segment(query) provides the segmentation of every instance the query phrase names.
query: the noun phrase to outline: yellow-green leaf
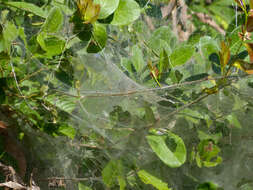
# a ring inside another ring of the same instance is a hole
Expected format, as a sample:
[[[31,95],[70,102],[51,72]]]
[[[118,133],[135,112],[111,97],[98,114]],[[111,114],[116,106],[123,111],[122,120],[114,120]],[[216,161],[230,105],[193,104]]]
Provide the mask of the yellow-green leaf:
[[[146,171],[144,170],[140,170],[138,173],[139,178],[141,179],[143,183],[148,184],[150,184],[156,188],[156,189],[161,190],[171,190],[171,188],[168,188],[168,184],[164,182],[158,178],[152,175]]]

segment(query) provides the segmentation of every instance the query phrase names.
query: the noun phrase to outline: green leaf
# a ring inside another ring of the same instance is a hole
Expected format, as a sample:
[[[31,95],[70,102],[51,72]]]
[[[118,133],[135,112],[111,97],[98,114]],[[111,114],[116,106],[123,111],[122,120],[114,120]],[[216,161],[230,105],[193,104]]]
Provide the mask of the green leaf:
[[[32,13],[35,15],[45,18],[46,18],[47,14],[44,10],[37,6],[33,4],[25,2],[5,2],[3,3],[9,6],[24,10],[25,11]]]
[[[241,124],[240,124],[239,120],[238,120],[236,115],[232,113],[232,114],[229,115],[225,118],[229,121],[230,125],[231,125],[237,128],[242,128]]]
[[[78,190],[93,190],[89,187],[84,185],[85,184],[79,183],[78,184]]]
[[[143,183],[147,184],[151,184],[153,186],[157,189],[160,190],[171,190],[171,188],[168,188],[168,184],[163,182],[163,181],[147,172],[148,171],[142,170],[141,169],[138,173],[139,178],[141,179]]]
[[[47,96],[45,100],[47,101],[61,110],[66,112],[69,113],[70,113],[75,109],[76,105],[76,99],[71,97],[63,96],[60,97],[60,98],[54,95],[51,95]]]
[[[14,40],[18,37],[19,32],[15,25],[11,22],[7,22],[4,27],[3,32],[4,48],[4,50],[8,50],[6,51],[10,52],[11,45]]]
[[[64,124],[66,125],[61,125],[58,130],[58,132],[63,134],[64,135],[70,137],[68,138],[74,139],[74,138],[76,134],[76,130],[72,127],[68,125]]]
[[[102,7],[101,8],[99,16],[99,19],[103,19],[107,17],[113,13],[117,8],[119,4],[120,0],[94,0],[94,4],[98,4]]]
[[[151,37],[148,42],[148,47],[150,48],[159,55],[163,50],[166,50],[167,54],[169,54],[171,53],[171,49],[170,47],[173,36],[173,33],[172,33],[170,28],[165,26],[161,26],[163,27],[160,27],[153,32]]]
[[[102,175],[103,181],[107,187],[111,187],[115,185],[117,180],[118,180],[119,184],[121,189],[124,189],[126,184],[125,184],[123,176],[124,175],[123,172],[124,169],[122,164],[121,161],[122,160],[111,160],[105,167],[102,172]]]
[[[105,47],[107,40],[107,34],[105,25],[97,23],[96,22],[93,26],[93,33],[92,38],[87,48],[87,52],[90,53],[96,53],[100,51]]]
[[[202,140],[198,145],[198,150],[196,160],[199,167],[200,167],[203,165],[206,167],[214,167],[221,163],[222,162],[222,158],[219,156],[218,155],[220,151],[220,148],[215,144],[214,144],[212,140],[206,139],[208,140]],[[216,157],[216,161],[215,159]]]
[[[58,55],[62,53],[64,49],[66,43],[64,39],[60,37],[52,35],[43,35],[43,33],[39,35],[38,34],[37,40],[42,49],[47,52],[46,54],[51,57],[52,56]]]
[[[159,62],[158,67],[160,76],[159,74],[160,77],[161,75],[161,73],[168,71],[170,65],[169,64],[169,59],[166,51],[165,50],[164,48],[162,52],[161,50]]]
[[[186,148],[182,139],[178,136],[168,131],[165,135],[159,135],[161,136],[155,135],[148,135],[147,138],[148,142],[152,149],[156,154],[164,163],[173,168],[181,166],[185,161],[186,159]],[[174,151],[166,145],[166,141],[169,139],[169,140],[173,140],[176,146],[175,150]]]
[[[185,64],[192,56],[194,52],[194,47],[189,45],[187,45],[183,43],[173,51],[170,56],[170,61],[171,63],[174,67],[177,66]]]
[[[133,0],[120,0],[119,5],[115,12],[114,13],[114,17],[111,23],[113,25],[126,25],[131,23],[137,19],[139,18],[140,14],[140,8],[137,2]]]
[[[211,134],[207,134],[204,132],[200,130],[196,131],[198,132],[198,137],[201,141],[204,140],[208,140],[212,139],[215,143],[218,143],[219,139],[222,138],[222,133]]]
[[[59,32],[59,31],[62,27],[63,23],[63,19],[64,19],[61,9],[59,7],[55,7],[51,9],[48,16],[46,20],[41,28],[41,32],[50,34]]]
[[[205,59],[209,59],[207,58],[213,53],[218,53],[219,49],[219,46],[216,40],[208,36],[203,36],[205,37],[201,37],[199,41],[198,48],[200,49],[201,53]]]
[[[218,190],[217,184],[216,186],[215,184],[208,182],[204,182],[206,183],[203,183],[199,185],[198,184],[197,190]]]
[[[144,63],[142,51],[140,47],[137,46],[139,45],[134,45],[132,48],[132,55],[133,55],[131,59],[132,62],[136,71],[138,72],[136,73],[140,73],[142,70],[144,66]]]
[[[238,36],[238,32],[241,32],[241,26],[238,26],[238,27],[234,29],[228,37],[229,40],[230,38],[230,50],[231,54],[235,54],[239,52],[238,49],[239,51],[239,47],[241,52],[242,50],[243,49],[247,49],[243,46],[241,46],[242,41],[241,40]]]
[[[126,186],[126,182],[122,175],[121,175],[119,176],[118,176],[117,180],[118,178],[119,187],[120,185],[120,190],[124,190]]]

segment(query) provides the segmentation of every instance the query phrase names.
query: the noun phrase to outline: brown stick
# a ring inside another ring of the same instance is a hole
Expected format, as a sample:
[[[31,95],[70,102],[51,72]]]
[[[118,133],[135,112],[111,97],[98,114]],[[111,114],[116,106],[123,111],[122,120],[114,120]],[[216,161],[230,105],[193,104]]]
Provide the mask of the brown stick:
[[[219,32],[223,35],[225,35],[225,33],[224,29],[221,28],[209,15],[202,13],[195,13],[195,14],[200,20],[202,22],[209,25]]]

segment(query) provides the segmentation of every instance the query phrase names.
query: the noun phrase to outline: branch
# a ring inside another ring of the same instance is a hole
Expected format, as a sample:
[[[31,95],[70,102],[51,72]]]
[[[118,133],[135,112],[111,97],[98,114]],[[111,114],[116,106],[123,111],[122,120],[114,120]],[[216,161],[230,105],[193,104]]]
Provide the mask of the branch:
[[[141,93],[158,91],[163,90],[173,89],[178,88],[184,86],[196,84],[207,81],[213,80],[217,80],[225,78],[227,79],[240,77],[237,75],[233,75],[231,76],[227,76],[225,77],[223,76],[211,78],[205,77],[205,78],[193,81],[189,81],[183,82],[178,84],[166,85],[162,87],[152,88],[146,88],[135,90],[131,90],[120,92],[111,92],[95,91],[81,92],[82,95],[80,96],[72,94],[55,89],[51,89],[51,91],[57,92],[63,95],[64,95],[80,99],[89,98],[107,97],[122,96],[127,96]],[[245,75],[241,77],[244,77],[249,75]]]
[[[224,29],[221,28],[209,15],[202,13],[196,13],[193,15],[196,15],[200,20],[202,22],[209,25],[215,29],[223,35],[225,35],[225,33]]]

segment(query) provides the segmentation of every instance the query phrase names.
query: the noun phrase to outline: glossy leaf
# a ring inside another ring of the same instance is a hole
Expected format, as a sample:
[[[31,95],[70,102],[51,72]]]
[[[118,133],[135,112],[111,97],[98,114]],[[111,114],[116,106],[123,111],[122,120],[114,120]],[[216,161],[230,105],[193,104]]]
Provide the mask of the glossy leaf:
[[[103,19],[107,17],[113,13],[117,8],[119,4],[120,0],[94,0],[95,5],[96,4],[98,4],[102,7],[101,8],[99,15],[99,19]]]
[[[198,184],[197,190],[217,190],[221,188],[216,187],[218,186],[214,184],[209,182],[204,182],[206,183],[203,183],[199,185]]]
[[[171,188],[168,188],[168,184],[164,182],[158,178],[152,175],[146,171],[145,170],[141,170],[137,173],[142,182],[146,184],[149,184],[155,187],[156,189],[161,190],[171,190]]]
[[[17,7],[15,8],[21,9],[28,12],[33,13],[35,15],[45,18],[47,17],[47,13],[41,8],[31,3],[23,2],[9,2],[7,1],[3,3],[12,7]]]
[[[140,14],[140,8],[137,2],[133,0],[120,0],[118,7],[114,13],[114,17],[111,23],[113,25],[126,25],[131,23],[137,19],[139,18]]]
[[[146,137],[148,142],[152,149],[161,160],[167,165],[173,168],[181,166],[185,161],[186,159],[186,149],[183,140],[178,136],[168,131],[166,134],[162,135],[149,135]],[[169,148],[166,144],[166,140],[167,140],[170,139],[174,141],[176,145],[176,147],[174,151]]]
[[[92,38],[87,48],[87,52],[90,53],[96,53],[100,51],[105,47],[107,40],[107,35],[106,28],[103,24],[95,23],[93,27],[93,33]]]

